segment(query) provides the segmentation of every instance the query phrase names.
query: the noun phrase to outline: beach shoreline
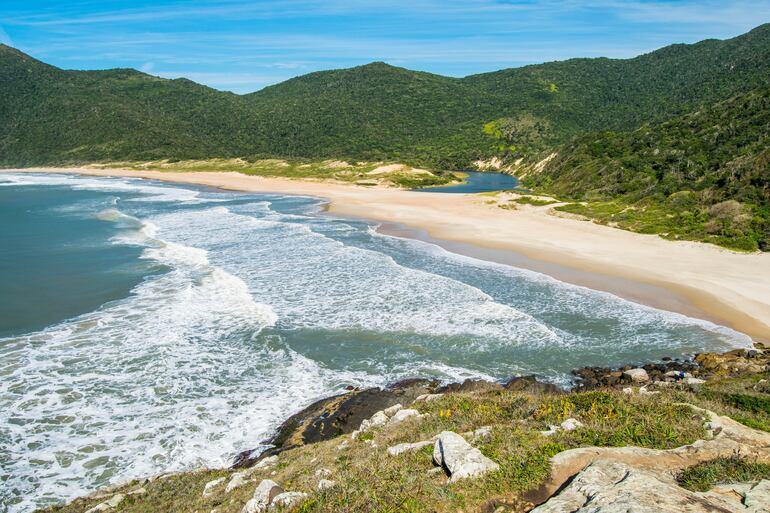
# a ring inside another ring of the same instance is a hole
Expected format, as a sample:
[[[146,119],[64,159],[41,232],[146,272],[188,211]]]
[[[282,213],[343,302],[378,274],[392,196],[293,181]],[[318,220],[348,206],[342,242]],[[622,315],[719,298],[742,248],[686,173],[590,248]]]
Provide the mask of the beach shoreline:
[[[549,214],[550,208],[525,206],[513,211],[487,204],[483,196],[409,191],[395,188],[367,187],[329,182],[264,177],[233,172],[181,172],[86,168],[41,168],[7,169],[0,171],[60,173],[139,178],[249,192],[312,196],[328,200],[327,214],[377,222],[379,233],[421,240],[435,244],[449,251],[484,260],[516,266],[549,275],[562,281],[608,292],[635,302],[710,321],[743,332],[759,342],[770,341],[770,254],[743,254],[703,243],[668,241],[654,235],[642,235],[581,220],[560,218]]]

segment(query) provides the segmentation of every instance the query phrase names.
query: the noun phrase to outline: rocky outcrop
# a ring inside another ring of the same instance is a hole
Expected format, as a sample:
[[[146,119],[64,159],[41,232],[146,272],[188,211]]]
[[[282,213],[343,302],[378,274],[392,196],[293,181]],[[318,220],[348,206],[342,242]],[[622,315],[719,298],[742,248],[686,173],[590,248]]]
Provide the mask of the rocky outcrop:
[[[499,469],[499,465],[482,454],[478,449],[473,447],[459,434],[449,431],[445,431],[439,434],[434,446],[433,460],[436,465],[445,469],[450,478],[450,483],[462,479],[476,477]]]
[[[770,462],[770,433],[754,430],[728,418],[700,408],[692,407],[695,412],[703,416],[707,428],[713,435],[712,439],[698,441],[692,444],[668,450],[649,449],[634,447],[588,447],[568,450],[557,454],[551,458],[551,474],[548,480],[536,490],[532,490],[526,495],[527,499],[535,503],[540,503],[561,488],[573,477],[596,461],[604,460],[631,466],[637,469],[664,475],[706,461],[722,457],[729,457],[737,455],[762,462]]]
[[[255,490],[253,496],[245,505],[241,512],[242,513],[262,513],[266,511],[276,497],[285,492],[278,484],[271,480],[266,479],[260,482],[260,483]]]
[[[667,479],[658,474],[611,460],[597,460],[580,472],[560,493],[530,513],[620,513],[635,512],[676,513],[729,513],[735,510],[727,509],[716,502],[680,487],[670,478]]]
[[[617,369],[596,367],[584,367],[573,372],[579,379],[576,389],[588,389],[600,387],[614,387],[651,382],[656,384],[665,383],[682,383],[686,385],[698,385],[704,379],[715,376],[729,377],[764,372],[770,368],[770,349],[766,349],[760,343],[756,348],[732,350],[726,353],[701,353],[685,361],[665,358],[663,362],[646,364],[640,367],[626,366]],[[641,379],[644,375],[640,371],[646,372],[647,380]]]
[[[249,468],[265,457],[277,454],[287,449],[331,439],[358,429],[363,421],[369,419],[376,413],[399,404],[411,404],[418,396],[434,393],[439,384],[436,380],[417,379],[401,380],[384,389],[374,388],[362,390],[355,389],[343,394],[319,400],[287,419],[279,428],[275,436],[264,443],[273,447],[267,450],[254,449],[242,452],[236,458],[231,468]]]

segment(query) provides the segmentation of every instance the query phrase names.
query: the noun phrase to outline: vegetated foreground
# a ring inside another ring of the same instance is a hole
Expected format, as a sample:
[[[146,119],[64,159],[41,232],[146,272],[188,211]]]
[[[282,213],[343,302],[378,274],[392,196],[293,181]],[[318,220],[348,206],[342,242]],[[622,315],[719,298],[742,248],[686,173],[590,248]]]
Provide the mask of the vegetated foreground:
[[[560,507],[584,493],[580,486],[597,483],[612,472],[621,472],[616,481],[591,493],[594,506],[608,500],[640,501],[636,506],[666,511],[665,501],[694,501],[691,511],[711,511],[704,504],[739,508],[747,501],[763,501],[770,486],[770,387],[767,355],[755,350],[703,355],[693,364],[648,365],[644,369],[582,371],[584,390],[565,393],[527,378],[514,379],[506,386],[471,380],[417,396],[434,385],[422,379],[403,382],[391,391],[356,391],[314,404],[285,423],[274,442],[279,449],[256,457],[247,451],[238,459],[239,468],[193,471],[131,482],[46,511],[192,512],[319,511],[338,512],[439,511],[527,512],[564,486],[575,473],[580,473],[566,489],[538,508],[538,512],[563,511]],[[384,407],[351,434],[348,424],[373,407]],[[735,503],[721,501],[726,490],[739,492]],[[657,488],[669,495],[652,503]],[[459,433],[459,449],[446,432]],[[703,439],[694,448],[674,449]],[[584,447],[626,448],[622,449],[572,449]],[[443,467],[433,463],[443,457]],[[710,378],[705,382],[692,374]]]

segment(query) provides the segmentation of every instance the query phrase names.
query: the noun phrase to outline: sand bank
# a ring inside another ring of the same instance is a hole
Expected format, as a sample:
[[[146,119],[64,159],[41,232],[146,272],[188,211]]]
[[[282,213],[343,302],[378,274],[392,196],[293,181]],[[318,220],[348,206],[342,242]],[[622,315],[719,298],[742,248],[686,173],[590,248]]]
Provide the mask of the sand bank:
[[[487,204],[483,196],[405,191],[397,189],[262,177],[226,172],[175,172],[87,169],[39,168],[25,171],[70,172],[103,176],[126,176],[209,186],[232,190],[306,195],[329,198],[329,213],[386,222],[386,232],[407,236],[429,238],[450,250],[544,272],[565,281],[607,291],[638,302],[714,321],[743,332],[760,341],[770,341],[770,254],[741,254],[703,243],[667,241],[654,235],[637,234],[581,220],[560,218],[548,214],[549,207],[523,207],[514,211]]]

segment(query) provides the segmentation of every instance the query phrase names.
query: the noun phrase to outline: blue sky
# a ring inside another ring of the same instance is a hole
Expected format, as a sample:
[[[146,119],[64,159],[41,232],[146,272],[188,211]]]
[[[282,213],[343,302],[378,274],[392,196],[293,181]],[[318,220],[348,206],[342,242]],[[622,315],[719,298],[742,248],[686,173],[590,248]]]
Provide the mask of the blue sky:
[[[631,57],[674,42],[694,42],[707,38],[730,38],[770,20],[770,1],[710,0],[629,1],[619,0],[574,1],[524,0],[398,0],[387,2],[368,0],[268,0],[128,1],[106,0],[0,0],[0,40],[51,64],[68,69],[94,69],[130,67],[167,78],[184,77],[221,89],[244,93],[311,71],[353,66],[380,60],[399,66],[453,76],[459,76],[534,63],[584,56]]]

